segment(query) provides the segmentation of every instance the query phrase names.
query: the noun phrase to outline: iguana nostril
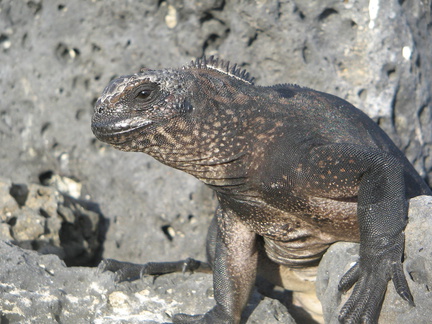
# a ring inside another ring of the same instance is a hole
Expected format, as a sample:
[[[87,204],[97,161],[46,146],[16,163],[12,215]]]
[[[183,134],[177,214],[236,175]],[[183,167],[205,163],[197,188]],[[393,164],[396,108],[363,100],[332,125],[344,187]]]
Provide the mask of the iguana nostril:
[[[105,110],[106,107],[104,107],[106,106],[99,103],[95,105],[95,112],[98,114],[102,114]]]

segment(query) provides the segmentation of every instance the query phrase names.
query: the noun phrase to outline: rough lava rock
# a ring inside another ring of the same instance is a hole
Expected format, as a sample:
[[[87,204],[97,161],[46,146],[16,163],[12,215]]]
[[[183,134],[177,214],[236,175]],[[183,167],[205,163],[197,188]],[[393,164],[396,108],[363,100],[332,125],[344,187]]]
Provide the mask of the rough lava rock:
[[[178,312],[199,313],[206,311],[214,305],[211,275],[201,274],[172,274],[155,277],[145,277],[139,280],[114,284],[112,273],[98,273],[97,268],[67,267],[56,255],[42,255],[32,251],[25,250],[6,242],[0,242],[0,310],[1,320],[10,323],[91,323],[166,323],[170,321],[170,316]],[[432,205],[432,197],[422,196],[410,200],[410,221],[406,231],[406,259],[404,265],[416,305],[414,309],[398,296],[390,283],[385,299],[379,323],[427,323],[432,315],[432,302],[430,288],[432,269],[432,243],[428,235],[432,230],[432,222],[430,218],[430,209]],[[336,324],[338,311],[349,295],[341,296],[337,291],[337,286],[341,277],[358,257],[358,245],[351,243],[336,243],[328,251],[320,264],[317,281],[317,291],[323,307],[326,323]],[[245,312],[243,323],[296,323],[288,312],[286,307],[277,300],[264,297],[255,291]]]
[[[405,272],[416,306],[412,307],[397,294],[392,283],[389,283],[380,317],[379,323],[385,324],[390,323],[397,324],[416,323],[423,324],[430,323],[432,316],[432,293],[431,289],[432,277],[432,240],[430,239],[432,231],[432,220],[430,216],[432,207],[432,196],[420,196],[410,200],[409,221],[406,230],[405,258],[404,265]],[[340,279],[358,258],[359,245],[352,243],[336,243],[330,247],[320,263],[317,280],[317,294],[323,305],[324,317],[327,324],[339,324],[337,317],[340,309],[350,295],[350,291],[345,295],[341,295],[337,289]]]
[[[90,323],[100,324],[117,323],[169,323],[171,315],[180,312],[201,313],[214,306],[211,276],[202,274],[171,274],[158,277],[146,277],[133,282],[125,282],[115,285],[111,272],[99,273],[96,268],[76,267],[68,267],[55,255],[41,255],[33,251],[24,250],[7,242],[0,242],[0,323],[69,323],[73,324]],[[266,298],[255,292],[246,312],[247,324],[260,324],[264,321],[268,324],[296,324],[285,307],[279,301]]]
[[[23,184],[14,184],[9,181],[0,179],[0,240],[9,240],[21,247],[37,251],[44,254],[55,254],[63,260],[68,266],[77,265],[97,265],[101,258],[104,235],[106,228],[103,216],[99,212],[97,205],[78,200],[51,187],[34,184],[27,185]]]
[[[0,191],[6,209],[0,221],[0,236],[9,240],[12,235],[23,240],[47,235],[42,225],[51,219],[53,228],[58,225],[58,216],[50,218],[21,207],[19,215],[11,223],[7,210],[17,210],[22,202],[10,196],[10,184],[46,183],[47,175],[56,175],[55,185],[59,193],[66,184],[62,179],[75,179],[83,188],[71,190],[80,201],[96,202],[109,225],[103,244],[103,257],[133,262],[176,260],[188,257],[203,259],[205,234],[217,202],[211,191],[192,177],[164,166],[144,154],[119,152],[97,141],[89,128],[95,100],[113,77],[137,71],[141,68],[178,67],[201,55],[215,55],[237,63],[255,77],[257,84],[294,83],[332,93],[348,100],[366,112],[384,128],[419,171],[431,184],[432,174],[432,160],[430,156],[432,145],[432,22],[430,0],[291,1],[255,0],[241,2],[222,0],[74,1],[52,0],[1,0],[0,6],[0,177],[6,180]],[[14,186],[13,193],[18,198],[27,186]]]
[[[110,222],[104,245],[104,256],[134,262],[204,256],[203,242],[209,220],[215,206],[215,201],[209,189],[190,176],[164,166],[144,154],[119,152],[97,141],[89,128],[94,103],[112,77],[137,71],[143,66],[151,68],[178,67],[203,54],[214,54],[237,63],[256,77],[257,84],[294,83],[328,92],[347,99],[374,118],[406,153],[421,174],[427,177],[431,172],[432,161],[429,157],[432,140],[431,120],[432,76],[432,31],[430,1],[419,0],[301,1],[254,0],[238,2],[219,0],[182,1],[174,0],[122,1],[2,0],[0,4],[0,79],[0,176],[8,178],[14,183],[37,183],[41,175],[47,172],[78,180],[83,185],[81,198],[97,202]]]

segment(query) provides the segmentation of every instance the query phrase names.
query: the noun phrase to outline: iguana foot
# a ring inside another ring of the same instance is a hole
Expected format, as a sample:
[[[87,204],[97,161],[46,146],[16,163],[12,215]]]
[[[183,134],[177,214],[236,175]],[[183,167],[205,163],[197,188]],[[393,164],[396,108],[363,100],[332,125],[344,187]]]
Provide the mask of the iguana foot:
[[[221,308],[216,305],[214,308],[205,314],[196,315],[178,314],[173,315],[173,324],[234,324],[238,322],[222,311],[221,312]]]
[[[144,264],[136,264],[128,262],[123,262],[112,259],[105,259],[99,264],[98,269],[99,272],[111,271],[111,272],[115,273],[115,282],[132,281],[140,278],[146,275],[160,275],[175,272],[195,272],[193,271],[202,272],[211,272],[210,266],[205,262],[198,261],[190,258],[184,260],[172,262],[151,262]]]
[[[374,257],[367,255],[365,258],[366,262],[360,262],[354,265],[342,278],[339,284],[339,291],[346,292],[355,284],[352,294],[340,311],[339,320],[343,324],[365,323],[370,324],[377,323],[384,295],[386,291],[388,282],[391,278],[395,286],[397,293],[412,306],[415,306],[413,299],[404,274],[401,259],[399,252],[402,250],[400,241],[399,244],[395,244],[395,251],[389,250],[378,257]]]
[[[209,323],[204,319],[204,315],[193,315],[181,314],[177,314],[173,316],[172,321],[173,319],[173,324],[183,324],[196,323],[200,323],[204,324],[205,323]]]
[[[132,281],[140,278],[140,273],[143,265],[135,264],[127,262],[123,262],[112,259],[103,259],[98,266],[98,273],[109,271],[115,273],[114,281],[117,283],[124,281]]]

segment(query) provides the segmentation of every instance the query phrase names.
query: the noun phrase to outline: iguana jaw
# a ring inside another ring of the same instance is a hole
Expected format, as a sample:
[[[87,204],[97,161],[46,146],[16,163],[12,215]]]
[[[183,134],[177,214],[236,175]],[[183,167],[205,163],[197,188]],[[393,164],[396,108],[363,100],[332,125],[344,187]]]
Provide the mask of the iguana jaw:
[[[110,120],[109,123],[103,120],[93,118],[92,123],[92,130],[95,135],[98,139],[102,141],[113,145],[120,144],[127,142],[129,137],[131,133],[140,132],[145,128],[155,123],[151,120],[146,119],[141,116],[135,116],[135,117],[123,119],[119,119],[114,121]]]

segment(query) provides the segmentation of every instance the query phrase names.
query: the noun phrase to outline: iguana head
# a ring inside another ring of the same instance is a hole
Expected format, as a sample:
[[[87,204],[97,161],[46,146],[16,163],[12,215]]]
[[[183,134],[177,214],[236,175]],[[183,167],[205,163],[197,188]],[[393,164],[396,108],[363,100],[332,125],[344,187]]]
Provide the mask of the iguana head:
[[[166,124],[172,119],[187,115],[192,108],[186,98],[186,93],[184,77],[179,71],[171,70],[150,70],[146,69],[136,74],[122,76],[111,81],[105,89],[96,103],[92,120],[92,129],[97,138],[122,150],[131,151],[140,151],[152,143],[148,141],[153,133],[157,132],[156,128]]]
[[[212,58],[195,60],[188,66],[178,69],[151,70],[146,68],[136,74],[122,76],[111,81],[96,103],[92,120],[92,129],[97,138],[121,150],[146,152],[167,164],[169,160],[176,159],[183,162],[195,160],[222,160],[238,154],[234,141],[240,144],[241,130],[245,126],[244,105],[252,98],[245,94],[254,82],[246,72],[227,62]]]

